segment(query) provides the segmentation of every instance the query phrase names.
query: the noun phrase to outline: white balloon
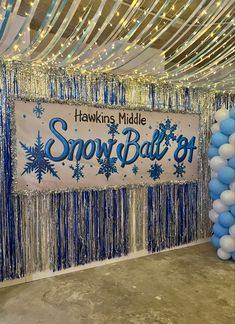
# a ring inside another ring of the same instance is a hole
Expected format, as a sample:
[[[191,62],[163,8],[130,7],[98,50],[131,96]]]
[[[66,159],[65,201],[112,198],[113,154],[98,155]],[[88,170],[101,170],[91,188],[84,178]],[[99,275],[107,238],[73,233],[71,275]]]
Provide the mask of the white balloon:
[[[211,178],[217,178],[218,177],[218,173],[211,169]]]
[[[209,216],[210,220],[214,223],[217,223],[218,221],[219,214],[212,209],[212,210],[209,211]]]
[[[219,151],[219,155],[225,159],[229,159],[235,155],[235,147],[233,145],[229,144],[224,144],[220,146]]]
[[[234,239],[235,239],[235,224],[231,226],[230,225],[229,232],[230,236]]]
[[[229,187],[231,191],[235,192],[235,181],[233,181],[230,185]]]
[[[213,169],[213,171],[217,172],[223,167],[227,165],[227,161],[222,157],[220,156],[216,156],[212,158],[209,163],[211,168]]]
[[[220,198],[223,204],[230,206],[234,204],[235,204],[235,193],[231,190],[226,190],[221,193]]]
[[[230,259],[231,255],[231,253],[229,253],[225,252],[222,248],[220,248],[217,250],[217,254],[219,258],[223,260],[227,260]]]
[[[229,143],[234,146],[235,146],[235,132],[229,136]]]
[[[218,122],[223,120],[229,118],[230,114],[228,110],[224,108],[223,108],[219,110],[215,113],[215,118],[217,122],[218,120]]]
[[[220,238],[220,245],[223,250],[224,251],[228,253],[234,252],[235,250],[235,239],[231,238],[233,237],[229,235],[225,235]]]
[[[219,123],[214,123],[211,128],[211,130],[213,134],[217,132],[220,132],[220,127]]]
[[[213,201],[213,207],[214,211],[218,213],[218,214],[222,213],[226,211],[228,211],[229,207],[227,205],[223,204],[221,200],[220,199],[216,199],[218,200]]]

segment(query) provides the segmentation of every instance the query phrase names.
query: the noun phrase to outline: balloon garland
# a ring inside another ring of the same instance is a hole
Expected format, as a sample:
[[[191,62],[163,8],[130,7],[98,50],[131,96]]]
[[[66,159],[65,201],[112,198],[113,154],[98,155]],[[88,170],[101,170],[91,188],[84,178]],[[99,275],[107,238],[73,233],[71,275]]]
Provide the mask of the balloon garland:
[[[235,105],[230,111],[224,108],[219,110],[215,113],[215,118],[217,122],[212,125],[212,131],[211,144],[208,151],[209,162],[211,169],[211,179],[209,183],[209,189],[211,197],[213,201],[213,208],[209,213],[210,220],[214,223],[213,228],[213,234],[211,240],[212,244],[216,248],[218,257],[223,260],[227,260],[231,258],[235,261]]]

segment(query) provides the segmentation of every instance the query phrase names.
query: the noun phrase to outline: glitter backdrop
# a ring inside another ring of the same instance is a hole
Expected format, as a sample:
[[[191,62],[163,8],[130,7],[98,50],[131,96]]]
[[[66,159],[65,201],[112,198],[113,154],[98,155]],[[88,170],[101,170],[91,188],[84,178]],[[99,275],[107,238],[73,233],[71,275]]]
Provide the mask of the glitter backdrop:
[[[0,118],[0,179],[1,183],[0,194],[0,280],[18,278],[39,271],[50,269],[54,271],[98,260],[116,257],[144,249],[153,252],[209,236],[210,226],[207,215],[210,203],[207,187],[208,177],[207,150],[209,138],[209,131],[212,120],[212,111],[224,105],[228,108],[235,98],[231,95],[217,94],[200,89],[191,89],[165,84],[146,84],[137,80],[121,78],[115,76],[70,74],[64,70],[49,70],[29,65],[0,65],[0,89],[1,93]],[[40,100],[72,103],[91,104],[97,106],[140,108],[155,110],[200,113],[200,147],[198,164],[200,180],[192,182],[181,181],[177,182],[159,183],[154,186],[137,185],[103,190],[95,190],[60,192],[12,194],[12,187],[15,158],[11,151],[11,142],[14,138],[14,131],[11,127],[11,114],[7,100],[15,99]]]

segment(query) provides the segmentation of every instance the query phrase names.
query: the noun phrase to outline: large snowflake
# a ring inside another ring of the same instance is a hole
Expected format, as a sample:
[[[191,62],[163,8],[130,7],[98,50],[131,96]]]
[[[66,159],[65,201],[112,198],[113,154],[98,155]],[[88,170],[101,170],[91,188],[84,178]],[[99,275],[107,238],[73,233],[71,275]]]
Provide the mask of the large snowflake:
[[[84,166],[81,166],[78,161],[76,161],[76,165],[74,168],[71,164],[70,168],[74,171],[73,174],[72,178],[76,179],[77,183],[79,181],[81,177],[84,178],[84,175],[82,169],[83,171]]]
[[[171,127],[171,122],[169,118],[167,118],[165,122],[165,124],[161,123],[159,125],[160,130],[165,133],[165,145],[167,146],[171,146],[170,140],[171,141],[175,141],[177,138],[174,132],[177,128],[177,125],[175,124],[174,123]]]
[[[59,179],[60,179],[54,167],[54,166],[46,156],[45,152],[44,151],[44,144],[41,140],[40,131],[38,131],[38,135],[35,142],[34,146],[27,146],[27,145],[20,142],[21,145],[23,149],[26,153],[26,157],[28,161],[25,165],[23,173],[20,175],[29,174],[33,172],[34,172],[39,183],[42,181],[43,177],[46,173],[50,173],[53,176]]]
[[[179,164],[174,164],[174,166],[176,170],[173,174],[177,176],[177,178],[181,176],[182,178],[183,176],[183,174],[187,172],[185,170],[186,166],[182,163],[177,163]]]
[[[117,169],[115,165],[116,164],[117,158],[105,158],[103,159],[99,158],[97,160],[100,165],[100,170],[99,168],[98,174],[104,174],[108,180],[109,177],[114,173],[118,173]]]
[[[43,108],[41,103],[39,102],[38,101],[35,107],[34,106],[33,112],[36,116],[37,118],[41,119],[42,116],[44,112],[44,108]]]
[[[134,165],[132,169],[132,172],[136,175],[138,173],[139,169],[137,165]]]
[[[151,173],[150,174],[150,177],[154,180],[160,179],[160,177],[164,170],[163,170],[161,165],[160,165],[155,162],[155,163],[151,165],[149,170],[147,172]]]
[[[109,129],[108,134],[109,134],[113,137],[111,138],[114,139],[117,133],[118,134],[119,134],[118,129],[119,124],[111,123],[110,124],[106,124]]]

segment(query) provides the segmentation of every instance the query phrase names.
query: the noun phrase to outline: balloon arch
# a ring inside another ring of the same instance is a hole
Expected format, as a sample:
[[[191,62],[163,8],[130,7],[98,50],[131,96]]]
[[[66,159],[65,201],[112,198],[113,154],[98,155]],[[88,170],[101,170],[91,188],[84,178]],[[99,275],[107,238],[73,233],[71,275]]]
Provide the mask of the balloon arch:
[[[213,235],[211,239],[213,245],[217,250],[217,254],[220,259],[227,260],[231,258],[235,261],[235,105],[230,111],[224,108],[219,110],[215,113],[215,118],[217,122],[212,125],[212,132],[211,143],[208,152],[209,162],[211,169],[211,179],[209,183],[209,189],[211,197],[213,201],[213,208],[209,213],[210,220],[214,223],[213,228]]]

